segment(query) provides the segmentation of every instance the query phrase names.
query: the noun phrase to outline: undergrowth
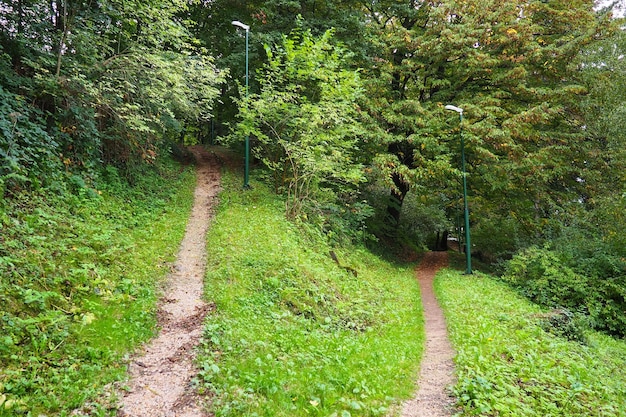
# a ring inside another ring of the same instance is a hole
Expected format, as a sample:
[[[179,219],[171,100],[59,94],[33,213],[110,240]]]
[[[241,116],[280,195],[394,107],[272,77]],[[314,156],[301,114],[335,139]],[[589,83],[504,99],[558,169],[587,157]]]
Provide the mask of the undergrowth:
[[[163,162],[157,167],[147,167],[132,187],[110,167],[92,189],[80,183],[75,193],[22,193],[0,203],[0,305],[0,416],[68,415],[72,410],[85,404],[88,415],[106,415],[113,404],[102,393],[104,385],[123,376],[125,370],[121,358],[133,347],[153,334],[155,304],[158,278],[164,276],[180,242],[191,203],[194,178],[192,170],[182,170],[172,162]]]
[[[240,180],[227,173],[222,178],[226,189],[220,196],[220,207],[208,235],[209,254],[206,281],[206,296],[216,303],[216,311],[207,318],[199,360],[201,391],[211,395],[213,413],[217,416],[383,416],[393,403],[412,394],[423,343],[423,329],[418,287],[411,266],[384,262],[361,248],[345,249],[334,248],[338,264],[329,255],[330,248],[318,232],[285,221],[284,203],[262,184],[255,184],[252,190],[241,191]]]
[[[459,416],[498,416],[533,417],[537,416],[590,417],[626,416],[626,342],[595,332],[586,332],[585,337],[586,345],[572,340],[546,328],[546,319],[551,313],[526,300],[504,284],[481,274],[468,276],[448,270],[439,273],[435,283],[438,296],[446,315],[450,335],[457,353],[456,364],[458,379],[453,392],[458,398]]]
[[[574,321],[580,323],[579,328],[591,327],[619,337],[626,337],[626,259],[600,247],[578,251],[577,255],[563,253],[572,248],[553,250],[549,248],[530,247],[518,253],[507,263],[502,279],[532,301],[545,307],[564,310],[573,315]],[[594,246],[594,242],[588,242],[590,246]]]

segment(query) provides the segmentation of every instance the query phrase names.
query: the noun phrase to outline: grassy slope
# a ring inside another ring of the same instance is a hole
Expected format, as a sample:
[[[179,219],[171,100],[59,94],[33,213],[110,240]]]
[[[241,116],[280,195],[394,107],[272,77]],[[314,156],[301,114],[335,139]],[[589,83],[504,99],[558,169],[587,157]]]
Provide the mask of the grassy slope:
[[[85,189],[80,195],[40,195],[26,194],[3,204],[0,213],[2,236],[0,243],[0,300],[3,307],[0,314],[0,415],[68,415],[71,410],[86,402],[89,415],[106,415],[109,402],[101,392],[106,383],[123,377],[125,370],[121,357],[140,342],[153,335],[157,283],[168,271],[167,262],[173,260],[182,236],[193,198],[194,176],[190,169],[181,172],[178,164],[166,163],[158,171],[149,168],[134,187],[129,187],[117,178],[114,171],[109,171],[109,182],[99,184],[99,193]]]
[[[367,416],[384,415],[393,402],[412,393],[423,342],[422,319],[418,288],[411,266],[386,263],[360,248],[338,254],[341,263],[358,270],[358,277],[337,266],[328,255],[329,246],[306,235],[284,219],[284,204],[258,183],[253,190],[241,191],[239,179],[227,174],[223,179],[226,190],[221,194],[219,211],[208,235],[209,266],[206,278],[207,298],[217,304],[216,312],[207,319],[204,343],[199,360],[201,368],[201,387],[214,395],[213,410],[217,416]]]
[[[436,289],[446,315],[453,343],[458,353],[456,364],[459,377],[455,390],[461,401],[464,415],[532,417],[539,416],[587,417],[596,416],[626,416],[626,340],[618,341],[598,333],[589,334],[586,346],[553,335],[543,330],[541,323],[542,310],[516,294],[505,285],[481,274],[470,277],[446,269],[436,279]]]

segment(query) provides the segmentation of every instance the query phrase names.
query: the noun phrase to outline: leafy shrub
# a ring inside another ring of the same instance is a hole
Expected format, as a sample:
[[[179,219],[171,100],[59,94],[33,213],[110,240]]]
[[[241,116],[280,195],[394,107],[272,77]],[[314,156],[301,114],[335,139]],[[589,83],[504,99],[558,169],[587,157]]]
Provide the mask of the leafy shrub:
[[[358,186],[364,182],[362,167],[358,162],[357,141],[363,130],[358,120],[357,100],[363,94],[358,72],[346,69],[346,52],[333,44],[333,31],[328,31],[318,38],[307,31],[295,30],[289,37],[284,36],[280,45],[273,48],[266,47],[268,62],[259,73],[260,93],[250,95],[240,103],[240,121],[232,135],[224,140],[241,142],[241,138],[247,136],[255,137],[256,143],[252,151],[270,172],[275,190],[286,194],[286,215],[292,219],[314,216],[320,218],[324,228],[335,223],[337,230],[350,233],[349,228],[360,226],[371,211],[361,203],[362,213],[344,210],[345,204],[356,203]]]
[[[554,252],[546,249],[531,247],[518,254],[508,263],[504,277],[505,280],[521,290],[523,294],[538,304],[552,308],[566,307],[575,310],[585,306],[587,279],[577,274],[563,263]]]
[[[539,315],[541,327],[546,331],[558,336],[563,337],[568,340],[575,341],[586,344],[587,340],[584,333],[585,327],[583,320],[577,315],[566,309],[556,309],[547,313]]]
[[[515,255],[507,264],[503,279],[533,301],[543,306],[555,309],[564,308],[577,314],[586,314],[592,326],[618,336],[626,336],[626,274],[620,275],[619,261],[602,253],[589,257],[580,256],[575,262],[571,258],[570,263],[556,252],[547,248],[530,247]]]
[[[17,191],[22,188],[40,184],[52,178],[58,178],[63,171],[60,167],[60,162],[57,156],[57,142],[43,129],[45,122],[41,113],[26,103],[26,98],[7,91],[0,85],[0,186],[0,191]],[[4,197],[0,193],[0,198]]]

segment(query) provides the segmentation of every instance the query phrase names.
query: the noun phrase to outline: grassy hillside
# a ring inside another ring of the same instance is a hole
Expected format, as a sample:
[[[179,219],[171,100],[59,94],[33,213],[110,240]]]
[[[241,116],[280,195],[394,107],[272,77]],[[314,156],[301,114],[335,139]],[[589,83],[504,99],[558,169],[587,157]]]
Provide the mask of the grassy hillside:
[[[599,333],[589,332],[584,335],[584,343],[568,340],[565,336],[570,335],[572,323],[559,319],[521,297],[504,284],[482,274],[467,276],[448,270],[439,273],[436,282],[436,289],[446,315],[453,345],[457,351],[456,364],[459,380],[453,391],[459,398],[463,415],[533,417],[537,416],[590,417],[626,416],[626,341],[614,339]]]
[[[104,384],[124,376],[123,355],[140,342],[152,336],[155,322],[154,311],[159,279],[169,271],[168,262],[173,260],[182,236],[192,201],[195,178],[191,169],[182,170],[178,164],[165,162],[156,167],[146,167],[133,186],[120,178],[115,169],[109,168],[93,189],[79,183],[75,193],[23,193],[0,203],[0,369],[0,416],[39,415],[68,415],[72,409],[83,406],[89,415],[108,415],[111,404],[102,392]]]
[[[216,310],[207,320],[199,362],[202,369],[200,381],[201,390],[213,396],[213,411],[216,416],[380,416],[386,414],[390,405],[411,395],[423,345],[423,331],[419,289],[411,266],[386,262],[361,248],[335,249],[340,266],[328,255],[331,249],[314,231],[306,232],[284,219],[284,203],[261,184],[255,184],[252,190],[241,191],[240,179],[228,174],[223,177],[225,190],[220,197],[220,208],[208,235],[209,260],[206,278],[206,297],[216,303]]]

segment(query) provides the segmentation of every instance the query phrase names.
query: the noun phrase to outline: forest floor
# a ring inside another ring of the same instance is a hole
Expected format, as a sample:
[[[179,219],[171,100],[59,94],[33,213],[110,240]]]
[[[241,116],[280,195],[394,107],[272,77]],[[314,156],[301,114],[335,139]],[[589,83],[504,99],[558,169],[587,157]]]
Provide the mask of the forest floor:
[[[121,396],[118,417],[208,417],[191,383],[197,371],[194,365],[194,352],[202,334],[204,317],[215,307],[203,301],[203,281],[206,264],[206,234],[213,215],[220,183],[221,158],[200,146],[190,148],[197,162],[197,183],[192,211],[176,261],[164,287],[158,310],[159,335],[132,358],[129,367],[131,378]],[[414,398],[404,403],[402,410],[402,417],[446,417],[451,415],[453,402],[447,393],[447,387],[453,383],[453,352],[448,339],[445,320],[434,294],[433,281],[436,272],[447,265],[447,252],[429,252],[416,269],[423,301],[426,338],[426,346],[417,383],[418,389]]]
[[[206,415],[191,383],[197,371],[194,364],[194,352],[202,334],[204,317],[214,306],[203,301],[203,282],[206,264],[206,235],[214,210],[217,195],[220,189],[220,160],[216,155],[199,146],[189,148],[197,161],[197,185],[195,190],[193,207],[182,243],[176,261],[164,287],[157,314],[160,331],[158,336],[133,358],[130,364],[130,378],[127,391],[121,393],[121,406],[118,417],[202,417]]]
[[[453,362],[454,352],[449,341],[447,331],[445,319],[434,293],[433,282],[436,272],[447,265],[448,259],[447,252],[428,252],[417,267],[416,272],[420,287],[424,312],[426,343],[424,354],[421,363],[421,368],[419,378],[417,382],[418,389],[414,398],[404,403],[402,411],[402,417],[447,417],[453,414],[453,400],[449,395],[446,389],[454,383],[454,367]]]

